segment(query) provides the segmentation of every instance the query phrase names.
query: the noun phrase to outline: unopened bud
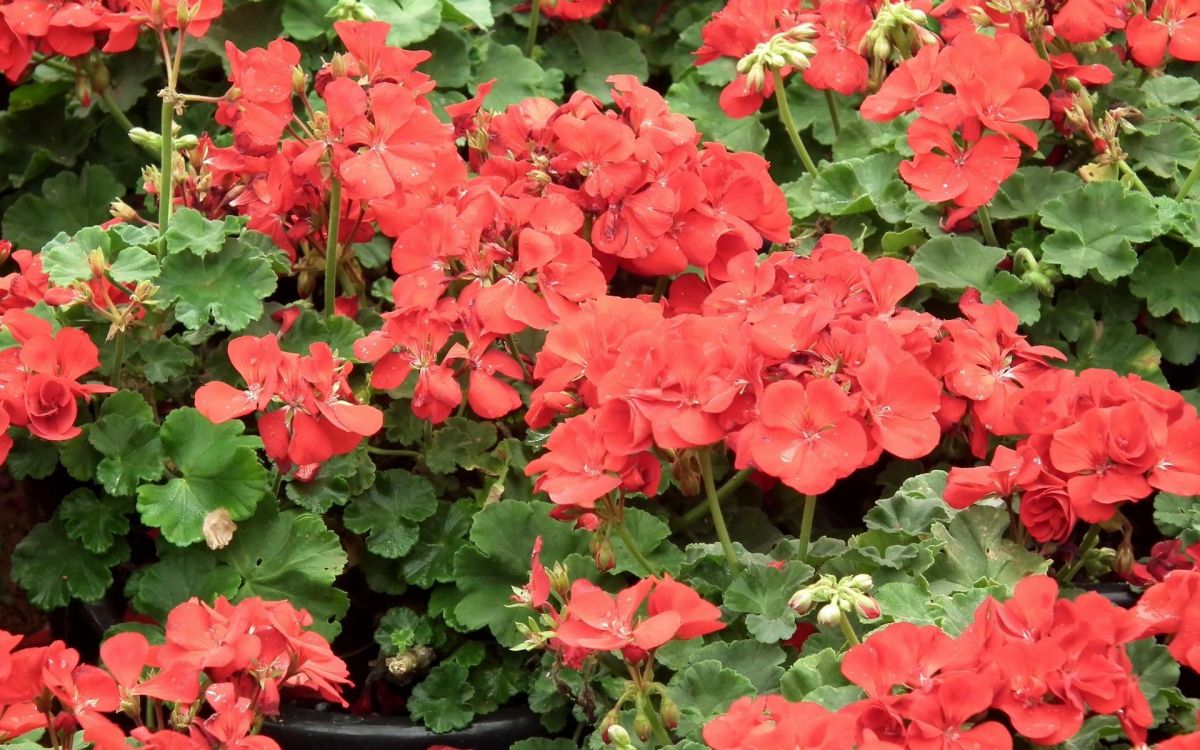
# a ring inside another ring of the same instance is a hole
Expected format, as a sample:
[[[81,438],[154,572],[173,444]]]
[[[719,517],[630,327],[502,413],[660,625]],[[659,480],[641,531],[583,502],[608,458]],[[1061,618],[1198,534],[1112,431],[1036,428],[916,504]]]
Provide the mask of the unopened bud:
[[[592,549],[594,560],[598,570],[603,571],[608,571],[613,569],[616,563],[615,558],[615,554],[610,541],[606,538],[602,539],[594,539],[592,543]]]
[[[180,150],[188,150],[196,148],[199,144],[198,137],[192,133],[187,135],[180,136],[173,140],[173,147]]]
[[[292,72],[292,84],[293,92],[300,96],[304,96],[307,90],[308,77],[298,65]]]
[[[91,87],[96,93],[103,94],[109,87],[111,80],[109,70],[100,62],[96,62],[94,66],[90,70],[90,83]]]
[[[104,276],[109,266],[108,262],[102,250],[98,249],[92,249],[87,256],[87,261],[93,277],[98,278]]]
[[[799,614],[804,614],[810,610],[814,603],[814,597],[812,591],[806,588],[800,590],[793,594],[789,601],[789,605]]]
[[[860,591],[869,591],[873,586],[873,578],[868,574],[858,574],[851,577],[847,583],[850,588]]]
[[[660,710],[660,715],[667,729],[675,729],[678,725],[681,717],[681,713],[676,703],[664,694],[661,701]]]
[[[124,222],[133,222],[138,219],[138,215],[134,209],[122,200],[118,199],[111,202],[109,206],[109,211],[111,216]]]
[[[193,16],[192,8],[186,0],[178,0],[176,7],[176,13],[179,26],[183,28],[189,24]]]
[[[609,743],[622,750],[631,749],[635,747],[627,731],[619,724],[613,724],[603,731],[602,737],[606,743]]]
[[[843,615],[837,603],[831,602],[821,607],[817,615],[817,620],[819,624],[826,626],[836,626],[842,621]]]
[[[881,614],[880,607],[875,599],[864,594],[859,594],[854,597],[853,605],[859,616],[864,619],[871,620],[878,618]]]
[[[130,130],[128,134],[133,143],[144,148],[156,150],[161,150],[162,138],[160,134],[139,127],[135,127]]]
[[[1113,570],[1119,575],[1127,575],[1131,572],[1136,561],[1130,545],[1123,543],[1117,548],[1113,565]]]
[[[634,720],[634,730],[638,737],[644,742],[650,738],[652,730],[652,725],[649,718],[643,713],[639,713]]]
[[[377,18],[375,12],[367,5],[357,0],[340,0],[327,12],[326,17],[338,20],[365,21],[373,21]]]

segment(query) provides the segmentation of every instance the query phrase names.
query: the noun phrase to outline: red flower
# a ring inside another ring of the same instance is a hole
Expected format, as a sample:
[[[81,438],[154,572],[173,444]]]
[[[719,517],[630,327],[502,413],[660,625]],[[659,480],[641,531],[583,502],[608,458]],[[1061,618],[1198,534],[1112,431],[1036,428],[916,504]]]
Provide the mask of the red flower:
[[[724,628],[719,608],[703,599],[696,591],[684,584],[676,581],[668,575],[656,581],[649,597],[648,606],[648,613],[651,618],[667,612],[674,612],[679,616],[680,624],[673,638],[684,640],[700,637]]]
[[[927,118],[920,118],[909,128],[908,141],[915,154],[913,159],[900,163],[900,174],[921,198],[933,204],[951,200],[958,206],[974,209],[990,201],[1002,183],[1016,171],[1020,156],[1020,146],[1014,141],[999,135],[986,135],[959,145],[951,128]]]
[[[275,394],[282,355],[276,336],[267,335],[259,338],[248,336],[238,337],[229,343],[227,355],[231,363],[247,384],[245,390],[240,390],[223,382],[215,381],[204,384],[197,391],[195,397],[196,408],[211,421],[218,424],[265,409]]]
[[[1200,3],[1195,0],[1155,0],[1145,15],[1136,15],[1129,19],[1125,30],[1130,56],[1140,65],[1147,68],[1155,68],[1162,65],[1166,55],[1170,54],[1174,59],[1192,62],[1200,61]]]
[[[806,83],[815,88],[833,90],[845,96],[867,89],[869,64],[859,52],[861,41],[874,20],[870,7],[854,0],[835,0],[821,4],[817,9],[822,21],[819,34],[813,43],[817,51],[803,77]]]
[[[940,51],[937,46],[929,45],[924,47],[910,59],[903,62],[890,73],[878,90],[864,99],[860,111],[864,119],[879,122],[885,122],[918,108],[923,98],[940,89],[943,81],[939,58]]]
[[[565,645],[595,651],[608,651],[632,648],[642,652],[652,651],[675,637],[682,623],[681,614],[675,611],[665,611],[634,622],[637,612],[655,582],[651,579],[645,579],[613,596],[585,580],[573,581],[564,621],[558,625],[555,632],[558,639]]]
[[[866,435],[861,424],[854,418],[852,402],[843,390],[830,380],[816,379],[806,385],[793,381],[780,381],[767,387],[760,402],[758,420],[748,428],[749,436],[745,439],[745,451],[738,454],[739,469],[751,464],[762,471],[778,478],[798,492],[816,495],[827,491],[835,482],[857,468],[866,452]]]

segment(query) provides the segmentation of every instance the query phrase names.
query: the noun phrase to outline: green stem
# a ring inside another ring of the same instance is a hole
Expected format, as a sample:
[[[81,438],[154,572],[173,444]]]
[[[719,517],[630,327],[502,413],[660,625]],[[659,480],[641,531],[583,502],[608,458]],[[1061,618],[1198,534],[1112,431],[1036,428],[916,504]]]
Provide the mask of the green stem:
[[[798,558],[801,562],[806,562],[808,555],[810,545],[817,498],[815,495],[804,495],[799,541]]]
[[[117,334],[114,345],[114,355],[110,377],[111,385],[119,389],[119,380],[122,372],[123,362],[125,354],[125,333],[122,331]]]
[[[35,56],[32,61],[35,66],[45,66],[58,71],[72,75],[77,75],[77,69],[72,65],[64,62],[53,57],[42,57],[40,58]]]
[[[511,356],[515,359],[521,370],[525,381],[532,382],[532,375],[521,354],[513,334],[507,334],[505,338],[506,345],[510,352]]]
[[[368,445],[366,449],[368,453],[384,456],[406,457],[413,458],[418,458],[422,455],[419,451],[402,449],[392,449],[384,448]]]
[[[1135,84],[1136,88],[1140,89],[1148,79],[1150,75],[1150,68],[1143,68]]]
[[[99,100],[108,114],[127,132],[134,129],[135,127],[113,98],[111,92],[107,89],[99,93]]]
[[[859,645],[861,642],[857,636],[847,615],[844,612],[839,621],[841,630],[849,645],[854,646]]]
[[[173,160],[174,152],[173,147],[174,105],[169,96],[164,96],[161,111],[161,135],[160,168],[158,219],[160,238],[164,237],[168,229],[173,203]],[[160,254],[166,248],[160,246]]]
[[[527,58],[532,59],[536,45],[540,18],[540,4],[541,0],[532,0],[531,5],[529,21],[529,27],[527,35],[525,52]]]
[[[977,215],[979,220],[981,233],[989,246],[995,247],[999,247],[998,243],[990,217],[990,214],[985,206],[978,207]]]
[[[1100,530],[1098,525],[1092,525],[1085,534],[1070,565],[1059,573],[1058,579],[1061,583],[1069,584],[1083,567],[1087,555],[1097,544]]]
[[[1175,199],[1177,202],[1185,199],[1200,178],[1200,159],[1197,159],[1185,181],[1176,195]]]
[[[724,501],[746,481],[753,474],[753,469],[747,468],[736,473],[725,482],[717,491],[718,500]],[[690,526],[704,516],[710,512],[706,504],[698,504],[680,516],[677,520],[678,526],[685,528]]]
[[[1146,194],[1151,194],[1149,190],[1141,180],[1134,170],[1128,164],[1124,159],[1117,162],[1119,171],[1126,176],[1137,190]]]
[[[832,125],[835,135],[839,135],[841,131],[840,117],[837,110],[836,101],[831,90],[825,89],[824,94],[829,112]]]
[[[340,229],[341,205],[341,184],[336,174],[331,174],[331,181],[329,195],[329,209],[326,254],[325,277],[325,317],[328,321],[335,315],[336,290],[336,274],[338,259],[338,240]]]
[[[670,747],[673,743],[669,734],[662,723],[657,711],[654,708],[651,701],[646,699],[644,709],[644,714],[649,722],[656,740],[664,747]]]
[[[669,276],[663,275],[658,278],[652,294],[652,301],[656,303],[660,301],[667,290],[671,279]]]
[[[807,170],[813,177],[817,177],[817,169],[801,138],[790,108],[782,76],[778,69],[772,69],[772,74],[775,96],[782,121],[797,154]]]
[[[659,575],[654,566],[645,556],[641,550],[637,542],[622,522],[614,526],[618,535],[630,553],[647,574],[652,577]]]
[[[740,564],[737,558],[723,515],[720,505],[720,500],[714,483],[710,452],[707,448],[699,451],[700,466],[709,509],[717,535],[725,555],[730,570],[735,576],[740,570]]]

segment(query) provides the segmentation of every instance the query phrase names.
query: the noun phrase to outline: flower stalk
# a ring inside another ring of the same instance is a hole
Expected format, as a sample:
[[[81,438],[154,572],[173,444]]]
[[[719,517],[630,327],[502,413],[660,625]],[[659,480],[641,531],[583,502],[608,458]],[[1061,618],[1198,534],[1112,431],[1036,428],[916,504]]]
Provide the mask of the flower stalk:
[[[816,166],[803,142],[798,130],[790,108],[782,76],[777,68],[771,69],[774,86],[774,93],[777,103],[781,119],[796,152],[808,173],[815,178],[817,174]]]
[[[329,196],[329,209],[324,281],[325,318],[329,320],[335,315],[336,299],[336,290],[341,209],[341,183],[336,175],[331,174]]]
[[[728,531],[720,504],[720,500],[714,481],[710,450],[706,448],[699,452],[700,467],[709,510],[713,521],[716,532],[724,553],[731,573],[735,575],[740,571],[740,565]]]

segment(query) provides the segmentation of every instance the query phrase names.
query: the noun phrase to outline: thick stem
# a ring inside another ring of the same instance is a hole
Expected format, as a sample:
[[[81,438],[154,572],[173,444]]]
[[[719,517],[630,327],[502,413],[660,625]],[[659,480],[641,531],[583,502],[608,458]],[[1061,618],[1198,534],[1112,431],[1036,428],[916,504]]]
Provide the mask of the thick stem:
[[[813,522],[818,498],[814,495],[804,495],[799,541],[798,558],[801,562],[806,562],[808,555],[811,539]]]
[[[119,382],[122,370],[125,353],[125,333],[122,331],[116,334],[114,345],[114,355],[110,377],[111,385],[116,388],[120,387]]]
[[[994,247],[999,247],[998,243],[990,217],[990,214],[985,206],[979,206],[977,213],[981,232],[988,245]]]
[[[1197,159],[1186,179],[1175,197],[1175,201],[1183,201],[1187,196],[1200,178],[1200,159]]]
[[[861,643],[853,628],[853,627],[847,615],[843,614],[839,621],[841,630],[849,646],[855,646]]]
[[[735,575],[740,571],[740,565],[727,528],[720,505],[720,500],[715,485],[711,460],[710,449],[701,449],[698,455],[709,510],[711,514],[715,529],[728,563],[731,572]]]
[[[649,576],[654,577],[659,574],[655,567],[646,557],[635,539],[622,522],[614,526],[618,535],[631,555]]]
[[[160,238],[164,237],[168,229],[172,209],[173,197],[173,163],[174,151],[173,147],[174,105],[170,96],[164,96],[161,111],[161,138],[158,219]],[[161,242],[160,253],[165,251],[165,242]]]
[[[836,101],[831,90],[825,89],[824,94],[829,112],[832,125],[835,135],[840,134],[841,130],[840,117],[837,110]]]
[[[1098,525],[1091,525],[1085,534],[1070,565],[1061,571],[1058,576],[1060,583],[1069,584],[1083,567],[1087,554],[1097,545],[1100,529]]]
[[[718,500],[723,502],[751,476],[753,469],[747,468],[736,473],[725,482],[717,491]],[[710,512],[706,504],[698,504],[680,516],[677,520],[677,525],[682,528],[688,527]]]
[[[422,457],[419,451],[403,449],[392,449],[384,448],[368,445],[366,448],[367,452],[375,455],[401,457],[416,458]]]
[[[782,121],[797,154],[807,170],[812,176],[816,177],[817,169],[801,138],[790,109],[782,76],[778,69],[772,69],[772,76],[775,96]]]
[[[541,0],[531,0],[531,5],[525,53],[527,58],[532,59],[536,45],[540,18],[540,6]]]
[[[654,708],[651,700],[647,699],[644,707],[645,709],[644,714],[649,722],[653,733],[657,742],[663,747],[670,747],[673,743],[669,734],[664,726],[658,713]]]
[[[325,275],[325,316],[327,320],[332,319],[335,313],[338,254],[338,240],[340,229],[341,205],[341,184],[336,174],[332,174],[329,195],[329,210],[327,236]]]

